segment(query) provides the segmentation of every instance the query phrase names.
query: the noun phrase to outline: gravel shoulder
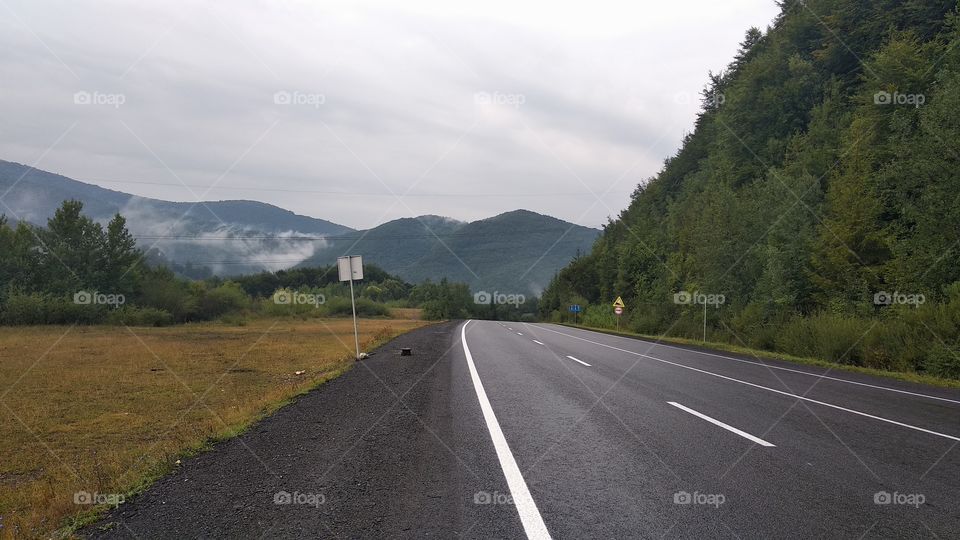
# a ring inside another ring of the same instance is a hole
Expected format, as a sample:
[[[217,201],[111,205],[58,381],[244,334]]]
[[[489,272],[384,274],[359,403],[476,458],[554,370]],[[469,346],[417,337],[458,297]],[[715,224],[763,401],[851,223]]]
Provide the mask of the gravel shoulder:
[[[219,443],[211,450],[184,461],[178,469],[77,535],[90,538],[245,538],[494,537],[515,537],[522,529],[513,506],[475,504],[476,493],[509,493],[463,363],[457,322],[448,322],[412,331],[389,342],[345,374],[300,397],[238,437]],[[401,347],[412,347],[413,356],[399,357]]]

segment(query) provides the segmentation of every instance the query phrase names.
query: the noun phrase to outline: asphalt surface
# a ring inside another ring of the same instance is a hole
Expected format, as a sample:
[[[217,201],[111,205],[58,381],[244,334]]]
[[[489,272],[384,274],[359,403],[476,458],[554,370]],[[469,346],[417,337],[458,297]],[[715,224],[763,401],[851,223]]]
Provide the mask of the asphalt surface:
[[[660,344],[552,325],[473,321],[432,326],[402,336],[343,376],[302,397],[245,434],[195,458],[82,534],[97,537],[154,538],[332,538],[418,537],[519,538],[960,538],[960,392],[740,355]],[[399,357],[398,348],[413,347],[413,357]]]

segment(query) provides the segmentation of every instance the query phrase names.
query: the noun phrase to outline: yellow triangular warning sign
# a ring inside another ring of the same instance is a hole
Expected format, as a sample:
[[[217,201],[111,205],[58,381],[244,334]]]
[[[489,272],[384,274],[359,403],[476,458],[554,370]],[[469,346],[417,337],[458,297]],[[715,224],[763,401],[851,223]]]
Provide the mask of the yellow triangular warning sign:
[[[625,308],[625,304],[620,296],[619,295],[615,301],[614,300],[613,307],[616,307]]]

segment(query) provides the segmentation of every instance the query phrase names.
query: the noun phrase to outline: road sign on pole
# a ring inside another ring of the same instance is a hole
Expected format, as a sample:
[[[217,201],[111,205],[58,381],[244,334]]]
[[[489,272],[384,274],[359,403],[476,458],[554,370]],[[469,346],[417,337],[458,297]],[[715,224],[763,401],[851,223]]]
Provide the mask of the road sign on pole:
[[[362,256],[344,256],[338,258],[338,269],[340,282],[349,281],[350,285],[351,301],[354,326],[356,354],[356,360],[359,360],[361,355],[359,347],[358,331],[353,282],[355,280],[363,280]]]

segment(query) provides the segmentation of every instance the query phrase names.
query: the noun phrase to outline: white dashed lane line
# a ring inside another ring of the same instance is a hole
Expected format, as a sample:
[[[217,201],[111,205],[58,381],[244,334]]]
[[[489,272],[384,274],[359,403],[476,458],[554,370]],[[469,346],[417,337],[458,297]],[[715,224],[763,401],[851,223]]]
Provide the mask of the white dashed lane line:
[[[567,355],[569,356],[566,357],[581,364],[588,367],[591,367],[591,364],[587,363],[572,356]]]
[[[769,447],[774,447],[775,445],[736,428],[706,415],[675,402],[669,402],[667,403],[675,407],[734,433],[751,441],[762,446]]]

